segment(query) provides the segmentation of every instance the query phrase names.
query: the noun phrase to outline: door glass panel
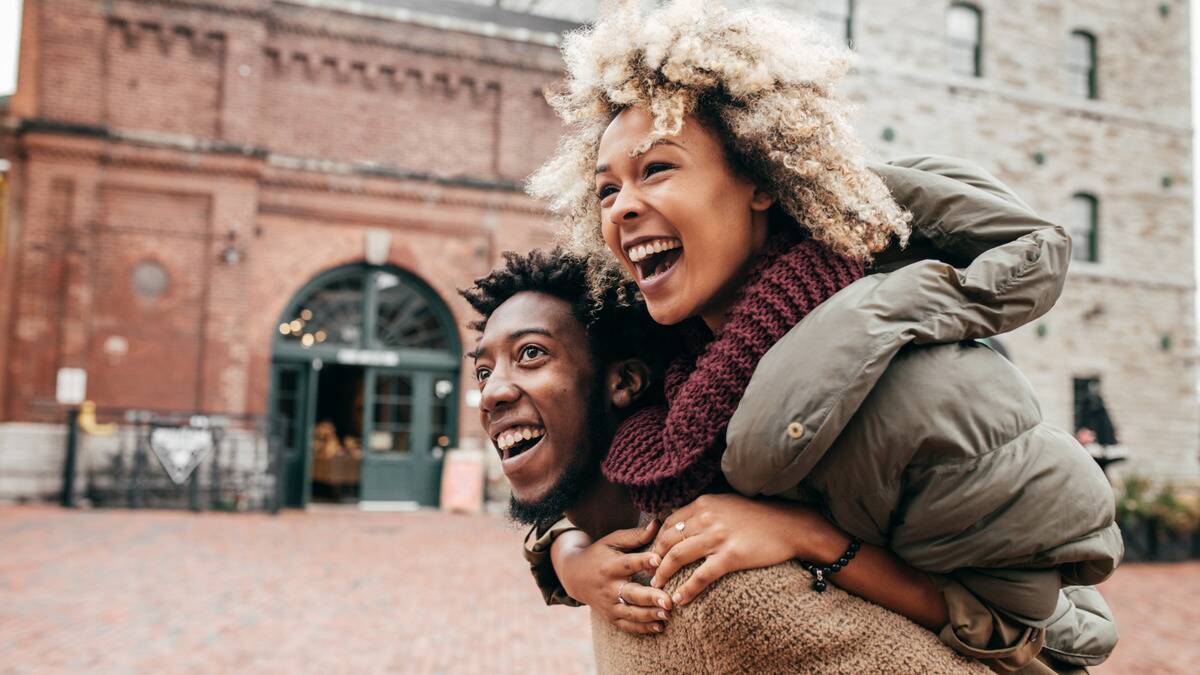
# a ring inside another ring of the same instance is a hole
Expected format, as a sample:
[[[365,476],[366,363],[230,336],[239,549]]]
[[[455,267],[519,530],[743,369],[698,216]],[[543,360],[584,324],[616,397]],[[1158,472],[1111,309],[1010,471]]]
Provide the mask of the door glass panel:
[[[370,451],[382,453],[407,453],[411,451],[411,435],[413,416],[413,384],[411,375],[403,373],[387,373],[379,372],[376,377],[374,413],[374,427],[369,440]]]
[[[296,441],[295,415],[299,394],[299,371],[293,368],[278,368],[277,373],[276,400],[276,408],[275,412],[282,436],[283,447],[291,449],[296,448]]]
[[[452,441],[449,423],[451,406],[454,401],[454,381],[449,377],[434,377],[432,381],[433,392],[430,417],[431,423],[430,430],[431,434],[428,447],[432,448],[439,447],[444,448],[449,447]]]

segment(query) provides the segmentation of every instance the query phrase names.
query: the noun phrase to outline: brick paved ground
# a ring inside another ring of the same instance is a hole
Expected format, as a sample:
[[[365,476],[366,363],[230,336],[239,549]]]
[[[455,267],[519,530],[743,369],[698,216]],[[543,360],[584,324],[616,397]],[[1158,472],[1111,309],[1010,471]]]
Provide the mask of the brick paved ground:
[[[74,512],[45,507],[0,507],[0,673],[122,672],[185,673],[243,672],[402,673],[587,673],[592,667],[586,611],[543,607],[518,555],[519,532],[499,518],[447,516],[434,513],[374,514],[334,511],[264,515],[110,511]],[[1200,563],[1168,566],[1128,566],[1104,587],[1122,620],[1123,642],[1114,659],[1098,673],[1186,673],[1200,658],[1194,627],[1200,622]],[[537,637],[552,632],[553,641]]]

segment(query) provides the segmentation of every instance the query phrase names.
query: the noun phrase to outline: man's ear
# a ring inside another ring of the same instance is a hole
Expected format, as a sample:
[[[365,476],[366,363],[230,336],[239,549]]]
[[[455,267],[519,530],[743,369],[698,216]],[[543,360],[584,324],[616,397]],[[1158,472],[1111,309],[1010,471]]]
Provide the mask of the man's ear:
[[[613,406],[620,409],[627,408],[637,401],[650,385],[650,370],[647,364],[640,359],[632,358],[617,361],[609,366],[606,381],[606,391]]]

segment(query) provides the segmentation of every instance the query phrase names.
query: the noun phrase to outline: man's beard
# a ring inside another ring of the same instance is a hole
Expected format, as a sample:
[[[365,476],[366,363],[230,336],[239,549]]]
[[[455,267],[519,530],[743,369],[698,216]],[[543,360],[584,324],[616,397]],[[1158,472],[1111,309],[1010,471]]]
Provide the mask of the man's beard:
[[[535,501],[521,501],[514,495],[510,496],[509,515],[514,521],[527,525],[533,525],[562,518],[564,512],[575,504],[583,492],[599,478],[600,465],[606,453],[612,437],[612,430],[605,424],[606,412],[603,403],[604,388],[602,378],[597,378],[596,385],[589,394],[588,409],[585,424],[585,443],[584,454],[578,461],[571,463],[543,497]]]

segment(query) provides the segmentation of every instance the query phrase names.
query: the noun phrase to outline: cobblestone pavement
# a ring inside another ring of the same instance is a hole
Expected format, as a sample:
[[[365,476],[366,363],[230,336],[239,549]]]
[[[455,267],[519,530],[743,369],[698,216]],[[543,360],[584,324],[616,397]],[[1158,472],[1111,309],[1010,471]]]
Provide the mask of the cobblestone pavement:
[[[0,507],[0,673],[260,673],[586,673],[592,671],[587,611],[543,606],[519,555],[520,531],[499,518],[454,516],[431,513],[380,514],[339,511],[290,512],[279,515],[111,511],[69,511],[48,507]],[[1200,655],[1194,627],[1200,623],[1200,563],[1165,566],[1130,565],[1103,587],[1122,622],[1122,646],[1101,674],[1191,672]]]

